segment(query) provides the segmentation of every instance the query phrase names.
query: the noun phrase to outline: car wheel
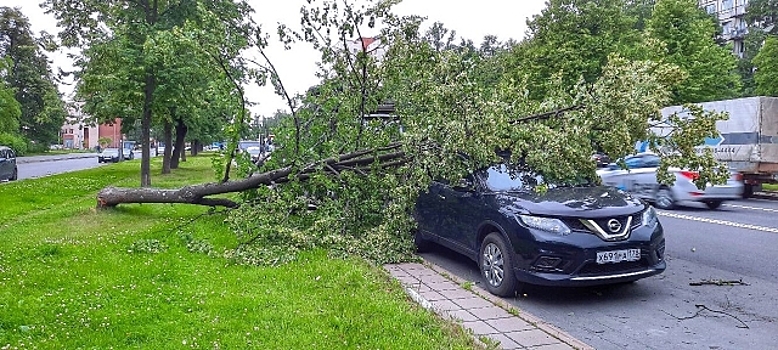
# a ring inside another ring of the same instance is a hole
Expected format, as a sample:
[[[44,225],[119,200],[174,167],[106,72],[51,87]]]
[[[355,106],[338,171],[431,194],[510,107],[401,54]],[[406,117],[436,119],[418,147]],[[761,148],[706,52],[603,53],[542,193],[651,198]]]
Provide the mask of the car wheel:
[[[491,293],[500,296],[511,296],[515,294],[517,290],[517,280],[514,271],[512,252],[508,249],[508,245],[499,233],[494,232],[487,235],[481,243],[479,258],[479,263],[480,269],[486,283],[487,290]]]
[[[722,203],[722,201],[706,201],[705,203],[708,208],[712,210],[718,209],[721,205]]]
[[[422,253],[427,252],[431,249],[432,243],[431,241],[424,238],[423,237],[421,233],[417,230],[415,230],[414,233],[414,242],[416,246],[417,250],[418,253]]]
[[[655,201],[655,206],[661,209],[665,209],[667,210],[675,208],[675,200],[671,190],[667,187],[662,187],[657,191]]]
[[[15,166],[14,171],[10,179],[10,181],[16,181],[18,178],[18,167],[17,169]]]
[[[745,184],[747,185],[744,185],[744,191],[742,195],[742,198],[747,199],[753,197],[754,193],[754,186],[749,184]]]

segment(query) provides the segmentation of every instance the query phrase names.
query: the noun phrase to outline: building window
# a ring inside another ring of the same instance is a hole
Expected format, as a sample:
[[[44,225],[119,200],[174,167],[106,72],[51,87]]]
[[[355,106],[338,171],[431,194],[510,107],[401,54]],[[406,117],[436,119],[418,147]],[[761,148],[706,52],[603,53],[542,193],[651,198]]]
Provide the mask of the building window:
[[[714,2],[713,4],[709,4],[705,6],[705,9],[708,14],[712,14],[716,13],[716,5]]]
[[[721,2],[722,6],[722,11],[731,10],[734,8],[734,0],[724,0]]]

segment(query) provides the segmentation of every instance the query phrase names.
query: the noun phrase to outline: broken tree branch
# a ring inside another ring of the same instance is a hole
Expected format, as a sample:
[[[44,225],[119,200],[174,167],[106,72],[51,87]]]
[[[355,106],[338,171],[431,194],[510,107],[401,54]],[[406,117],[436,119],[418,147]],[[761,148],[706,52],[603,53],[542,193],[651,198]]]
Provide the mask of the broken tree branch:
[[[405,153],[401,151],[379,154],[383,152],[392,151],[402,146],[398,143],[371,150],[361,150],[350,154],[346,154],[309,164],[296,172],[292,166],[252,175],[244,179],[216,183],[209,183],[198,185],[194,185],[172,190],[148,188],[123,188],[109,187],[100,191],[97,196],[98,208],[107,208],[126,203],[172,203],[193,204],[217,207],[237,208],[239,204],[227,198],[211,198],[210,196],[228,193],[240,192],[264,186],[288,182],[294,178],[301,180],[307,180],[321,166],[337,173],[345,171],[352,171],[363,173],[370,170],[372,164],[376,162],[381,163],[381,169],[387,169],[401,165],[407,161]]]

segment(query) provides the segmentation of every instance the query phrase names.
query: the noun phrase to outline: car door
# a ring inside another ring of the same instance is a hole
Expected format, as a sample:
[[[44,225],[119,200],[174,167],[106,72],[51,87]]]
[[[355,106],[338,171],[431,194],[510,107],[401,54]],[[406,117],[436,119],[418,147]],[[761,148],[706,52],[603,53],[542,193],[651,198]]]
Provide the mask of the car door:
[[[640,158],[640,161],[635,169],[632,170],[631,181],[632,188],[630,192],[641,198],[648,199],[653,199],[654,195],[658,186],[658,182],[656,177],[659,164],[659,157],[654,155],[646,155]]]
[[[0,150],[0,180],[4,180],[8,179],[12,176],[13,166],[9,158],[8,159],[8,154],[6,150]]]

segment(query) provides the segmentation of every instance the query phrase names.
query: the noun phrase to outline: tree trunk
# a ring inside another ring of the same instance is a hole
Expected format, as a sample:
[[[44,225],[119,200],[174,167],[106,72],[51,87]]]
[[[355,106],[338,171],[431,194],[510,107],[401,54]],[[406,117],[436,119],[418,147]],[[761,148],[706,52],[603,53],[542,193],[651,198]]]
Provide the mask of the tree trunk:
[[[165,121],[164,124],[164,136],[163,136],[165,144],[164,152],[163,157],[163,163],[162,174],[169,174],[171,171],[171,156],[172,130],[172,125],[169,121]]]
[[[397,150],[401,144],[392,144],[386,147],[378,149],[364,150],[309,164],[303,167],[296,175],[292,175],[293,168],[287,167],[249,176],[248,178],[218,183],[210,183],[184,187],[180,189],[171,190],[148,188],[123,188],[107,187],[100,191],[97,196],[98,208],[106,208],[125,203],[181,203],[234,208],[238,206],[236,202],[223,198],[207,198],[211,196],[221,194],[245,191],[263,186],[283,184],[290,180],[290,175],[301,180],[306,180],[314,173],[323,169],[326,174],[337,176],[344,171],[354,171],[358,173],[367,173],[374,169],[374,163],[378,162],[384,169],[393,168],[404,164],[407,160],[404,153]],[[375,153],[384,153],[379,155]]]
[[[150,161],[150,133],[152,118],[152,108],[154,91],[156,87],[156,83],[154,75],[149,71],[147,69],[144,93],[143,116],[141,122],[141,141],[142,145],[141,168],[141,187],[151,187]]]
[[[175,131],[175,147],[172,154],[170,161],[170,169],[177,169],[179,165],[179,158],[181,161],[185,161],[185,137],[188,129],[181,118],[178,118],[176,122]]]
[[[197,156],[198,154],[202,149],[202,145],[199,140],[194,140],[192,141],[191,152],[191,156]]]

